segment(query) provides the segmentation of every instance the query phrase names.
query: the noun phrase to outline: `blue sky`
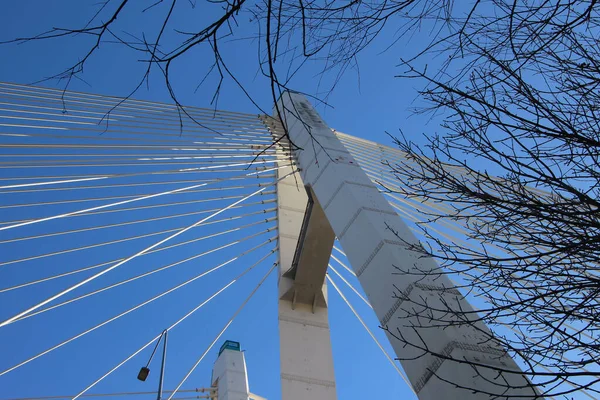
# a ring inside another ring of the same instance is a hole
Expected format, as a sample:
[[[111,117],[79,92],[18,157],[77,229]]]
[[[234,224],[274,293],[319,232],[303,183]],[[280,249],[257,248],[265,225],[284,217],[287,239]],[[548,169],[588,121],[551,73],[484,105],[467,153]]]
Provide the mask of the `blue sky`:
[[[426,26],[394,44],[389,50],[385,51],[396,39],[396,26],[393,21],[382,31],[381,38],[367,48],[358,60],[359,69],[353,68],[346,71],[328,100],[330,107],[318,106],[319,111],[330,126],[336,129],[383,143],[391,143],[386,133],[397,134],[399,126],[416,139],[424,132],[432,133],[438,129],[435,122],[428,124],[429,116],[414,116],[408,108],[425,105],[418,98],[416,90],[422,87],[421,81],[394,78],[407,70],[398,66],[401,58],[407,58],[428,43],[431,30]],[[0,70],[3,81],[30,83],[60,72],[80,58],[83,53],[77,50],[90,43],[91,39],[80,36],[66,40],[31,42],[16,46],[2,46],[3,60]],[[1,36],[1,40],[30,35],[55,27],[70,27],[88,19],[96,9],[94,1],[55,1],[41,2],[28,0],[3,6]],[[70,89],[125,97],[136,85],[145,68],[139,53],[125,50],[122,46],[104,44],[89,61],[82,76],[89,85],[76,80],[71,83]],[[258,70],[256,31],[254,25],[248,22],[249,16],[242,13],[234,36],[223,40],[222,57],[256,102],[266,111],[270,111],[273,103],[267,81]],[[191,53],[173,66],[173,84],[181,103],[208,108],[217,82],[215,73],[196,91],[207,69],[210,52],[200,49]],[[140,10],[146,6],[142,4],[133,4],[133,11],[119,19],[118,29],[140,36],[159,17],[165,13],[165,7],[161,5],[144,14],[142,22],[138,19]],[[306,65],[292,82],[292,88],[315,95],[320,81],[322,89],[332,82],[333,74],[325,75],[321,81],[318,73],[323,66],[322,62],[314,62]],[[218,105],[219,109],[253,112],[257,110],[232,80],[225,79]],[[192,10],[186,3],[177,7],[183,12],[173,18],[173,27],[181,29],[197,27],[196,20],[203,21],[212,14],[199,6]],[[136,98],[157,101],[169,101],[161,74],[157,70],[152,75],[149,91],[144,87],[136,93]],[[288,64],[283,59],[280,69],[284,75]],[[165,34],[166,42],[168,46],[170,36]],[[438,60],[430,59],[429,64],[435,64]],[[56,85],[55,81],[46,85]]]
[[[76,393],[164,327],[224,284],[248,264],[238,262],[229,270],[221,270],[157,303],[120,320],[0,378],[4,398]],[[385,132],[395,133],[400,125],[405,133],[415,138],[425,130],[436,131],[435,124],[426,125],[427,118],[411,116],[408,108],[415,104],[417,82],[393,78],[402,71],[396,66],[400,57],[411,53],[427,36],[417,31],[410,41],[399,42],[391,51],[380,53],[394,38],[391,27],[359,60],[360,82],[356,71],[348,70],[328,100],[332,108],[318,107],[328,125],[343,132],[384,143],[391,143]],[[7,367],[104,319],[193,274],[194,266],[187,266],[166,278],[157,275],[89,301],[30,319],[2,329],[2,368]],[[410,392],[339,297],[330,289],[330,315],[339,399],[380,398],[411,398]],[[279,399],[275,277],[273,273],[223,338],[239,340],[246,351],[251,390],[270,399]],[[265,263],[170,334],[165,389],[172,389],[271,264]],[[79,57],[89,38],[78,37],[68,41],[49,41],[1,46],[0,81],[31,83],[60,71]],[[53,27],[74,26],[94,12],[96,1],[20,1],[3,4],[0,16],[0,40],[35,34]],[[98,54],[91,58],[83,76],[87,84],[75,80],[69,89],[115,96],[125,96],[136,85],[143,68],[138,56],[113,45],[103,45]],[[270,111],[272,103],[266,80],[257,72],[255,43],[245,38],[254,33],[243,22],[236,32],[239,42],[231,42],[223,48],[223,56],[262,108]],[[173,81],[182,104],[208,108],[216,82],[213,76],[199,91],[194,90],[203,77],[206,53],[200,51],[186,57],[177,67]],[[144,385],[134,378],[149,354],[147,350],[95,388],[95,392],[154,390],[159,366],[155,360],[149,380]],[[99,250],[82,257],[58,258],[55,265],[36,264],[6,267],[0,274],[4,286],[41,277],[62,261],[85,263],[105,255]],[[59,288],[48,283],[32,291],[1,293],[0,312],[4,318],[17,310],[14,305],[29,303],[53,293]],[[218,109],[255,113],[256,109],[232,82],[225,81],[219,100]],[[134,95],[138,99],[167,102],[169,98],[159,73],[151,77],[150,90],[142,89]],[[201,387],[209,384],[210,371],[217,352],[214,348],[183,388]],[[15,259],[34,250],[36,254],[52,250],[56,242],[47,241],[42,248],[4,246],[2,259]],[[166,9],[160,4],[144,22],[125,16],[119,26],[136,34]],[[316,66],[309,66],[295,81],[296,88],[310,92],[317,86]],[[191,10],[182,2],[185,12],[178,14],[175,25],[193,27],[196,20],[205,17],[200,9]],[[377,320],[357,297],[345,292],[373,329],[377,331]],[[137,271],[123,270],[87,287],[81,293],[119,280]],[[156,240],[149,239],[135,244],[118,246],[113,253],[127,254]],[[201,265],[206,267],[225,260],[227,255],[209,257]],[[85,244],[80,236],[69,243],[69,247]],[[134,265],[142,270],[153,261],[145,261]],[[2,219],[19,219],[13,211]],[[156,258],[155,263],[166,263],[167,258]],[[74,283],[77,279],[68,279],[60,284]],[[25,194],[22,201],[31,201]],[[240,21],[249,16],[241,14]],[[52,88],[55,82],[46,82]],[[55,229],[67,226],[53,225]]]
[[[198,304],[271,249],[267,246],[164,298],[0,378],[3,398],[75,394],[186,312]],[[331,127],[348,134],[386,144],[392,144],[386,132],[397,134],[399,127],[411,139],[422,143],[422,134],[438,133],[440,119],[411,113],[410,108],[424,106],[416,94],[423,82],[393,77],[406,71],[397,64],[425,45],[431,33],[430,26],[414,32],[383,52],[395,39],[396,26],[392,21],[377,40],[358,59],[359,70],[348,69],[328,98],[329,108],[319,104],[318,111]],[[0,329],[0,371],[207,269],[272,236],[265,234],[229,251],[218,253],[57,310]],[[413,398],[411,393],[333,289],[329,289],[330,319],[339,399],[388,398]],[[251,390],[270,399],[279,399],[276,276],[272,274],[219,342],[182,388],[207,387],[218,348],[223,339],[239,340],[246,352]],[[270,258],[168,335],[169,347],[165,389],[173,389],[276,258]],[[31,83],[62,71],[76,61],[94,38],[80,36],[70,39],[0,45],[0,82]],[[3,4],[0,9],[0,41],[36,34],[54,27],[80,26],[98,7],[96,0],[24,0]],[[69,89],[114,96],[126,96],[137,84],[145,67],[138,54],[106,42],[86,65],[82,81],[74,80]],[[126,256],[157,241],[157,237],[148,238],[75,253],[0,267],[0,289],[63,271],[65,266],[74,268]],[[234,36],[223,41],[221,56],[263,110],[271,111],[272,99],[267,81],[258,70],[256,33],[247,13],[240,14]],[[210,52],[202,48],[185,56],[173,68],[172,82],[181,104],[210,108],[218,77],[213,74],[196,90],[207,70]],[[273,222],[218,238],[140,259],[74,292],[76,296],[162,265],[185,258],[264,229]],[[23,257],[110,240],[115,237],[102,233],[28,242],[0,243],[0,263]],[[140,366],[144,365],[151,351],[150,347],[92,390],[97,393],[154,390],[159,366],[155,359],[149,380],[142,384],[135,379]],[[37,285],[34,289],[0,293],[0,320],[82,279],[76,275],[54,283]],[[0,234],[0,241],[22,236],[122,221],[121,213],[59,221]],[[172,29],[192,30],[219,11],[203,3],[192,9],[187,1],[182,1],[165,36],[166,46],[178,36]],[[132,11],[120,17],[116,29],[137,35],[154,25],[169,4],[161,4],[139,17],[139,13],[149,2],[132,2]],[[260,112],[231,80],[224,80],[217,109],[251,113]],[[319,81],[320,62],[310,64],[292,81],[292,88],[312,94],[331,81],[331,75]],[[33,218],[73,210],[67,205],[60,204],[47,208],[0,209],[0,221]],[[123,237],[186,226],[198,219],[198,215],[149,225],[124,228],[114,235]],[[0,205],[64,200],[63,194],[50,192],[3,193]],[[137,99],[170,102],[162,77],[155,69],[148,88],[142,87],[133,97]],[[372,312],[346,288],[345,294],[384,343],[385,339]],[[128,217],[141,219],[169,214],[165,209],[131,212]],[[230,221],[224,225],[201,228],[204,235],[240,225]],[[139,195],[142,191],[133,187],[110,191],[110,195]],[[180,213],[198,211],[196,204],[177,207]],[[0,168],[0,178],[11,177],[20,172]],[[232,195],[248,195],[253,189],[226,191]],[[183,241],[199,236],[194,230],[179,238]],[[74,170],[65,168],[44,173],[69,174]],[[4,138],[2,143],[21,143],[19,138]],[[43,82],[46,87],[62,87],[59,82]],[[198,198],[193,194],[180,196],[183,201]],[[258,222],[259,217],[249,217],[244,223]],[[429,59],[430,68],[441,60]],[[80,169],[77,173],[91,173],[95,170]],[[285,58],[278,67],[285,71]],[[139,183],[135,178],[122,182]],[[261,210],[260,205],[245,210]]]

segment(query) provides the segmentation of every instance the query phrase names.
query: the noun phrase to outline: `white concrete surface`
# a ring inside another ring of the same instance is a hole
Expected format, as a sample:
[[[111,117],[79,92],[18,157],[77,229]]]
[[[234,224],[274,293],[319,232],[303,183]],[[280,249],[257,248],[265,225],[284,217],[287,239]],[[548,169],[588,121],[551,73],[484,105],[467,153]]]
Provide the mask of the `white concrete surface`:
[[[302,148],[294,152],[303,183],[311,186],[346,254],[382,326],[387,326],[391,331],[404,336],[411,343],[421,343],[409,324],[419,322],[407,314],[408,303],[399,292],[412,299],[426,299],[432,305],[443,301],[466,310],[472,309],[457,290],[443,290],[452,287],[452,283],[443,276],[435,280],[396,274],[395,265],[407,270],[415,269],[430,270],[438,267],[433,259],[423,257],[408,248],[407,243],[418,243],[416,238],[392,208],[339,140],[302,95],[286,92],[279,102],[292,142]],[[478,368],[486,379],[476,376],[472,367],[429,354],[422,356],[422,352],[388,335],[391,343],[420,399],[488,399],[487,395],[459,389],[442,381],[448,379],[458,384],[498,393],[503,391],[503,379],[509,379],[511,386],[504,395],[526,398],[534,393],[530,387],[516,388],[528,384],[520,374],[509,374],[499,378],[490,368]],[[462,326],[442,330],[437,328],[419,329],[419,334],[429,350],[438,354],[520,372],[516,363],[499,348],[483,343],[482,334],[472,327]],[[282,236],[282,256],[286,263],[291,256],[295,230],[300,220],[292,218],[292,213],[301,214],[303,193],[298,192],[296,198],[285,193],[295,190],[291,187],[280,193],[290,198],[283,203],[286,211],[281,213],[281,235],[290,235],[289,243]],[[290,354],[290,359],[282,359],[282,368],[296,362],[296,357],[304,357],[302,353]],[[289,314],[280,308],[280,320]],[[482,324],[477,324],[478,329],[488,329]]]
[[[213,367],[213,372],[211,385],[218,387],[218,400],[248,400],[249,396],[249,388],[244,353],[240,351],[225,349],[218,357]]]
[[[295,275],[298,281],[286,274],[292,267],[307,206],[308,197],[301,176],[297,172],[279,181],[277,186],[278,198],[279,272],[279,309],[278,313],[280,341],[280,370],[282,393],[281,400],[337,400],[329,328],[326,287],[324,279],[333,240],[333,233],[326,220],[313,222],[306,239],[307,252],[299,257],[299,265]],[[285,151],[289,148],[285,144],[277,151],[282,165],[287,164],[291,161]],[[318,243],[319,237],[312,237],[321,229],[325,231],[329,228],[330,234],[325,236],[330,244]],[[292,168],[288,166],[278,169],[278,179],[292,173]],[[277,126],[272,126],[274,134],[281,131]],[[268,125],[276,122],[271,120],[265,121]],[[324,222],[326,226],[319,225]]]

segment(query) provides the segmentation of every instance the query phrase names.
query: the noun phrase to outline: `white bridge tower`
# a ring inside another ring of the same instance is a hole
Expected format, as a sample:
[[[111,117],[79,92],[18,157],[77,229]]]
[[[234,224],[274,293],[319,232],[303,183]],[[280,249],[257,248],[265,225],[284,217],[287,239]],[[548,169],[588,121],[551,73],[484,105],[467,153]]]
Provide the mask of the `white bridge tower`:
[[[396,265],[407,269],[432,270],[437,268],[435,261],[414,252],[406,244],[419,242],[341,142],[302,95],[286,92],[277,104],[292,142],[298,149],[289,154],[290,146],[286,140],[279,147],[279,156],[283,165],[294,159],[299,172],[293,173],[292,167],[284,166],[278,170],[278,217],[280,262],[279,289],[279,317],[282,400],[334,400],[336,396],[327,308],[326,271],[334,240],[338,238],[382,326],[405,337],[408,342],[418,343],[419,339],[410,327],[411,319],[401,305],[406,297],[427,298],[430,304],[452,304],[464,310],[473,310],[447,277],[443,276],[432,280],[394,275]],[[419,334],[432,354],[421,356],[421,350],[407,346],[388,334],[389,339],[418,397],[424,400],[443,399],[483,399],[489,396],[458,388],[473,387],[493,392],[496,380],[500,386],[511,386],[502,396],[536,397],[535,391],[526,378],[519,374],[519,367],[503,349],[488,344],[476,329],[462,325],[456,328],[419,330]],[[278,140],[285,130],[277,120],[268,118],[267,123]],[[462,364],[447,359],[463,360],[480,365],[478,377],[469,364]],[[495,368],[514,369],[515,374],[498,374]],[[484,324],[477,324],[477,329],[486,330]],[[402,290],[400,296],[394,285]]]

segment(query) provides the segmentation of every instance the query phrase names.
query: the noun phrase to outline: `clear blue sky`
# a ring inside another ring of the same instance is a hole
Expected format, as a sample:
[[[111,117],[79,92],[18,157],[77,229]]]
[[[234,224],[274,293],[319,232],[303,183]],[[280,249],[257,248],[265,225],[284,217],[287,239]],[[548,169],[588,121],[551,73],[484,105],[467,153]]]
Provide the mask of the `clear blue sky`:
[[[162,301],[127,317],[1,378],[2,398],[70,394],[75,394],[163,327],[233,277],[229,271],[216,273],[200,283],[186,288]],[[319,111],[331,127],[353,135],[390,144],[385,131],[396,133],[399,126],[411,137],[437,130],[435,123],[425,127],[426,118],[412,116],[408,111],[417,95],[415,88],[420,83],[393,78],[402,71],[396,66],[401,56],[405,56],[424,43],[427,34],[416,32],[410,41],[402,41],[386,53],[379,53],[394,39],[392,27],[384,31],[382,39],[359,58],[360,82],[356,71],[347,71],[328,100],[332,108],[319,107]],[[330,315],[339,399],[390,398],[412,398],[409,391],[338,296],[330,290]],[[0,329],[1,367],[5,368],[115,313],[126,305],[132,305],[168,286],[162,277],[156,276],[92,301]],[[279,399],[275,275],[273,274],[224,337],[240,341],[246,352],[251,390],[270,399]],[[165,388],[172,389],[265,271],[263,266],[171,334]],[[59,72],[81,56],[81,50],[91,38],[79,37],[68,41],[59,40],[0,46],[0,82],[30,83]],[[45,1],[21,0],[0,5],[0,41],[35,34],[51,28],[79,25],[91,15],[97,6],[95,0]],[[103,45],[99,53],[91,58],[83,76],[88,85],[75,80],[69,89],[115,96],[125,96],[136,85],[144,66],[136,61],[140,56],[113,45]],[[270,111],[272,103],[266,79],[257,72],[256,43],[246,38],[252,34],[246,13],[239,16],[241,23],[233,39],[241,39],[224,47],[223,56],[262,108]],[[182,104],[209,108],[216,81],[214,75],[200,90],[194,92],[204,73],[206,53],[198,52],[189,55],[176,66],[173,81]],[[99,392],[154,390],[158,368],[155,360],[149,380],[144,385],[134,378],[148,355],[147,350],[93,390]],[[219,109],[253,113],[258,111],[231,81],[225,80],[218,104]],[[0,295],[0,317],[7,317],[16,310],[14,305],[42,298],[56,291],[57,286],[47,285],[33,293],[24,291]],[[0,269],[0,281],[3,287],[15,281],[34,279],[36,273],[22,268],[51,268],[41,263]],[[155,70],[149,90],[142,88],[134,98],[164,102],[170,101],[160,75]],[[175,15],[173,26],[193,29],[195,22],[204,18],[201,2],[194,10],[181,0],[182,12]],[[210,372],[217,353],[214,349],[183,388],[209,386]],[[165,3],[150,11],[145,22],[124,15],[119,27],[138,34],[161,13],[165,13]],[[313,92],[317,84],[316,67],[310,66],[294,81],[295,89]],[[360,304],[358,298],[346,292],[372,328],[377,330],[377,321],[370,311]],[[4,245],[2,260],[28,253],[28,248]],[[86,290],[119,280],[120,275],[116,274]],[[184,269],[181,276],[189,276],[194,269]],[[124,253],[136,249],[122,246],[119,250]],[[206,261],[207,265],[219,260],[215,257]],[[3,218],[19,219],[14,213]],[[57,87],[55,82],[46,82],[46,86]],[[73,245],[82,244],[73,238]],[[244,265],[235,265],[237,272]]]
[[[360,73],[355,69],[348,70],[342,77],[328,101],[331,107],[319,106],[319,111],[332,128],[383,143],[391,143],[384,131],[396,134],[399,127],[415,138],[422,133],[436,131],[438,127],[433,123],[426,127],[429,117],[418,117],[407,111],[411,107],[424,105],[417,101],[416,89],[422,87],[421,82],[393,78],[406,70],[397,66],[401,59],[412,55],[427,43],[430,32],[427,27],[396,43],[390,50],[383,52],[395,39],[396,26],[392,20],[379,39],[362,53],[358,64]],[[82,55],[81,46],[92,42],[90,37],[78,37],[68,40],[31,42],[17,46],[2,46],[1,78],[5,81],[27,83],[58,73],[78,60]],[[94,1],[24,1],[2,5],[0,40],[30,35],[54,27],[70,27],[88,19],[97,8]],[[89,61],[82,76],[90,85],[73,80],[71,89],[118,96],[126,95],[135,87],[145,67],[139,54],[125,49],[121,46],[105,44]],[[257,53],[257,42],[251,38],[256,34],[254,25],[248,22],[249,16],[242,12],[234,36],[223,40],[223,59],[261,107],[268,112],[272,107],[272,100],[267,80],[258,72]],[[199,90],[195,90],[206,72],[208,52],[199,49],[173,65],[173,82],[178,96],[183,104],[208,107],[216,86],[216,74],[212,75]],[[119,18],[119,29],[138,35],[166,11],[164,6],[159,6],[144,14],[145,20],[139,21],[139,10],[146,6],[146,2],[132,5],[133,11]],[[219,109],[254,112],[255,108],[231,80],[225,79],[218,105]],[[324,64],[316,62],[307,64],[290,84],[294,88],[315,95],[321,78],[317,74]],[[182,11],[173,17],[173,27],[191,30],[207,18],[201,2],[193,11],[186,3],[175,8]],[[149,91],[144,88],[136,93],[136,98],[158,101],[169,101],[161,74],[155,70]],[[321,89],[332,83],[333,73],[322,78]],[[282,60],[280,76],[285,74],[287,64]],[[165,43],[168,47],[170,35],[165,34]]]

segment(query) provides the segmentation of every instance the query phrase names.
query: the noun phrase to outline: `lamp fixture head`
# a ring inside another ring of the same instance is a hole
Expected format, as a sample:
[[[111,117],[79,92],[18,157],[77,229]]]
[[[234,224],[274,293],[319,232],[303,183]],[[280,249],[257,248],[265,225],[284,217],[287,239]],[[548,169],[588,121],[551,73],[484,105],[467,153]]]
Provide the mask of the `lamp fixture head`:
[[[145,367],[143,367],[139,370],[141,371],[138,373],[137,379],[141,381],[145,381],[146,380],[148,376],[150,371],[149,368]]]

